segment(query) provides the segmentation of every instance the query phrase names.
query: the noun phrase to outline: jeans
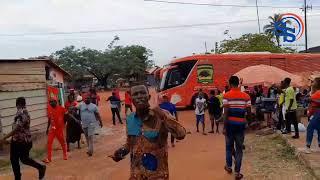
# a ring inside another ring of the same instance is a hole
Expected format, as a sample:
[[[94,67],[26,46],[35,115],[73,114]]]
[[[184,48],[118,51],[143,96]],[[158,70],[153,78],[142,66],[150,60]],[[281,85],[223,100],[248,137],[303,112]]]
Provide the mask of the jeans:
[[[116,114],[119,120],[119,122],[122,122],[120,115],[119,109],[117,108],[111,108],[112,114],[112,118],[114,126],[115,124],[115,116]]]
[[[317,130],[318,134],[318,143],[320,146],[320,135],[319,137],[320,129],[320,112],[318,112],[314,114],[312,118],[311,118],[307,127],[306,143],[309,148],[311,146],[314,134],[314,130]]]
[[[12,140],[11,144],[10,153],[10,159],[12,167],[13,173],[14,171],[15,180],[21,180],[21,176],[19,160],[21,160],[22,163],[30,166],[35,168],[39,170],[44,167],[43,166],[29,157],[29,153],[32,147],[32,143],[25,143],[13,142]]]
[[[294,110],[292,111],[290,111],[286,113],[286,130],[289,134],[291,131],[291,124],[293,124],[294,125],[295,133],[296,136],[299,136],[298,122],[297,119],[296,111]]]
[[[232,125],[228,124],[226,127],[226,133],[225,137],[226,145],[226,165],[231,168],[232,166],[232,154],[235,144],[235,172],[240,173],[242,161],[243,153],[244,134],[245,132],[245,125]]]
[[[94,136],[93,132],[90,131],[94,131],[94,128],[86,127],[87,128],[83,128],[84,133],[88,147],[88,154],[91,155],[93,154],[93,140]]]

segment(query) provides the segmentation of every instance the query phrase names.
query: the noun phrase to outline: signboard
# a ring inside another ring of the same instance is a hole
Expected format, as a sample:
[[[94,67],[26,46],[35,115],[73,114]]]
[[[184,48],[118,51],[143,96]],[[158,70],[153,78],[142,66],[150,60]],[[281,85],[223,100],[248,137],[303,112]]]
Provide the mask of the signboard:
[[[281,20],[277,22],[274,23],[274,32],[275,36],[282,37],[284,43],[292,43],[297,41],[301,38],[304,33],[305,29],[305,25],[301,17],[295,14],[291,13],[281,14]]]
[[[213,65],[211,64],[202,64],[197,66],[197,73],[198,83],[202,83],[205,84],[209,83],[213,83],[213,72],[214,74]]]

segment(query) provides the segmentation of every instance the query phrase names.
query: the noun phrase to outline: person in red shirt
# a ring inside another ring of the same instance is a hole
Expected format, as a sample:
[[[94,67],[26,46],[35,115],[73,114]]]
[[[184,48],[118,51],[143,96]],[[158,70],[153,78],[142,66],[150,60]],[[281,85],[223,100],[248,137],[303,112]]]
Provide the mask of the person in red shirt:
[[[76,108],[78,104],[75,100],[74,97],[76,97],[72,94],[69,94],[68,99],[68,100],[65,104],[65,110],[69,112],[68,113],[64,118],[64,122],[66,123],[66,137],[67,149],[68,153],[70,149],[69,147],[70,143],[75,143],[77,140],[78,144],[78,148],[80,149],[80,139],[82,131],[81,126],[81,124],[79,120],[78,115],[76,111]]]
[[[121,100],[120,96],[120,92],[119,88],[114,88],[112,92],[113,93],[115,93],[115,96],[119,99]],[[120,114],[121,112],[121,101],[118,105],[118,108]]]
[[[57,138],[62,147],[63,153],[63,159],[67,161],[67,148],[66,143],[64,137],[64,128],[65,124],[64,120],[64,116],[66,112],[64,108],[57,104],[57,99],[53,97],[50,101],[50,104],[48,114],[48,123],[47,130],[46,132],[48,136],[47,153],[47,158],[43,160],[43,162],[48,163],[50,163],[52,159],[52,147],[53,141],[56,137]]]
[[[89,92],[89,95],[91,98],[92,103],[98,106],[99,106],[100,98],[100,97],[97,93],[95,88],[91,88]]]
[[[317,130],[318,134],[318,145],[320,148],[320,138],[319,134],[320,130],[320,78],[315,78],[315,79],[312,86],[312,91],[311,100],[308,111],[308,116],[310,120],[308,126],[307,125],[306,141],[306,145],[305,149],[302,150],[304,153],[309,154],[311,153],[311,146],[314,134],[314,131]]]
[[[69,108],[70,107],[76,107],[77,105],[76,101],[75,100],[75,96],[71,94],[68,96],[68,101],[66,101],[64,106],[67,111]]]
[[[130,90],[129,90],[125,92],[125,115],[127,116],[129,108],[131,113],[132,111],[133,113],[132,104],[132,99],[130,94]]]

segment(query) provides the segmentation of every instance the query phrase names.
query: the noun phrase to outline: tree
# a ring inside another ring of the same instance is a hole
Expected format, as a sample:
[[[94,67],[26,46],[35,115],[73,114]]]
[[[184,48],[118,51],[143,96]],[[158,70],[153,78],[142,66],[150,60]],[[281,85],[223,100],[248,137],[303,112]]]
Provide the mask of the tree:
[[[103,51],[87,48],[84,47],[80,49],[78,49],[73,46],[68,46],[52,54],[51,58],[52,57],[56,63],[66,70],[71,73],[73,78],[76,79],[82,78],[85,74],[90,74],[97,78],[99,83],[105,87],[107,87],[109,81],[111,76],[117,75],[117,77],[123,77],[125,78],[130,76],[130,74],[135,74],[144,75],[145,70],[148,66],[152,66],[153,62],[148,58],[153,55],[151,51],[145,47],[137,45],[125,46],[113,46],[119,39],[116,35],[113,40],[108,44],[106,49]]]
[[[269,16],[268,19],[270,20],[270,24],[265,25],[264,27],[264,31],[266,34],[270,34],[274,37],[276,41],[278,46],[280,47],[280,38],[279,34],[281,34],[281,31],[277,29],[276,28],[276,24],[279,24],[277,25],[282,26],[282,24],[280,23],[282,20],[282,15],[280,14],[274,14],[273,16]],[[289,20],[288,19],[285,23],[291,24],[291,21]]]
[[[244,35],[243,35],[239,38],[230,40],[226,40],[222,41],[220,46],[218,50],[219,53],[234,52],[262,52],[267,51],[273,53],[286,53],[293,52],[295,51],[289,48],[282,48],[276,45],[272,40],[273,36],[269,34],[246,34]]]

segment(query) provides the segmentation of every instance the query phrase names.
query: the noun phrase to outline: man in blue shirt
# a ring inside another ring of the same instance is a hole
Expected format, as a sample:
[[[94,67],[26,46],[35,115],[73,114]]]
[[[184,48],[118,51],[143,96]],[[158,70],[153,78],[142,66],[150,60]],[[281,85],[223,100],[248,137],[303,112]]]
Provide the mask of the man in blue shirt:
[[[101,129],[103,125],[101,119],[97,106],[91,102],[91,97],[89,96],[87,96],[85,100],[85,103],[82,103],[79,107],[81,119],[82,126],[86,139],[88,147],[88,151],[87,153],[89,157],[93,155],[93,140],[95,128],[96,121],[100,121],[99,122]]]
[[[166,95],[162,97],[162,102],[159,106],[160,108],[168,111],[168,113],[169,111],[171,115],[175,117],[176,120],[178,120],[177,112],[176,110],[176,106],[174,104],[170,103],[168,96],[166,96]],[[174,140],[174,138],[171,134],[171,143],[172,147],[175,147]]]

